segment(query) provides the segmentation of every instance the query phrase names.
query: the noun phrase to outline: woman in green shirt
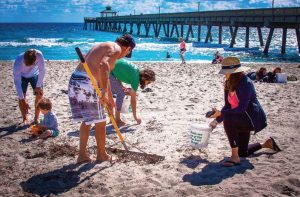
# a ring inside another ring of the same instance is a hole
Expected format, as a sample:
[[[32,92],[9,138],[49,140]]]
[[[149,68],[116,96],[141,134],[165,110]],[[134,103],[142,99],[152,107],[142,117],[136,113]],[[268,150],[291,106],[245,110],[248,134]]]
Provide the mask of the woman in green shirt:
[[[110,78],[110,82],[111,90],[113,94],[117,95],[116,102],[115,119],[118,125],[122,126],[126,124],[121,120],[120,115],[121,110],[124,98],[126,94],[131,96],[131,104],[133,116],[139,125],[141,123],[141,119],[137,117],[136,110],[136,92],[139,85],[144,90],[145,86],[155,81],[155,72],[149,69],[145,69],[140,71],[138,67],[130,62],[122,59],[116,61],[115,65],[114,70],[111,71]],[[125,88],[122,84],[122,82],[130,85],[132,88]]]

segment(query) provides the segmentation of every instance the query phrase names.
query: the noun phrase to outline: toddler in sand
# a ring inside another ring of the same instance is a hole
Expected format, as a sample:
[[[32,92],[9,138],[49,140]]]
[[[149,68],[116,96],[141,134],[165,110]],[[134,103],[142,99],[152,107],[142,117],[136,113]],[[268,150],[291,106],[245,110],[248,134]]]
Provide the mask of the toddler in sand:
[[[38,102],[37,107],[41,112],[44,116],[44,118],[39,124],[34,126],[32,130],[34,130],[42,132],[39,138],[45,139],[49,137],[54,137],[58,136],[59,133],[58,128],[58,121],[56,115],[51,111],[52,107],[52,104],[50,100],[46,98],[43,98]]]

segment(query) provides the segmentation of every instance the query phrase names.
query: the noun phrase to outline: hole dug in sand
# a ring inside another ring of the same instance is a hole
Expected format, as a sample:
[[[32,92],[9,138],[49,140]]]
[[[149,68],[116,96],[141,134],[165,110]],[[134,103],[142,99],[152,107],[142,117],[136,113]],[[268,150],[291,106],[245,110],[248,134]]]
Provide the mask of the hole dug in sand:
[[[53,144],[53,145],[49,147],[49,154],[50,158],[55,158],[64,156],[73,157],[77,156],[78,155],[78,151],[76,147],[74,147],[68,144]]]
[[[122,162],[124,163],[132,161],[140,165],[149,164],[155,164],[159,162],[164,160],[165,157],[153,154],[142,153],[138,152],[122,150],[123,149],[111,148],[107,148],[107,151],[112,154],[117,155],[118,159],[118,162]]]
[[[126,151],[121,149],[113,148],[108,148],[106,149],[108,153],[117,156],[117,162],[121,162],[124,163],[132,161],[140,165],[151,164],[155,164],[159,162],[164,160],[164,158],[166,157],[153,154],[149,154],[142,152]],[[23,155],[26,159],[32,159],[40,157],[42,158],[46,158],[54,159],[56,158],[65,156],[66,157],[76,157],[78,154],[78,149],[68,143],[58,144],[54,143],[50,145],[49,144],[48,151],[38,152],[36,151],[32,152],[28,150],[25,151]],[[93,146],[89,148],[89,152],[97,153],[96,152],[97,147]]]
[[[142,152],[128,151],[116,148],[108,147],[106,149],[108,153],[117,157],[116,160],[117,163],[125,163],[133,161],[137,164],[140,165],[155,164],[159,162],[164,160],[165,158],[164,156],[160,156],[155,154],[149,154]],[[95,146],[93,146],[89,148],[89,152],[93,152],[95,155],[97,147]]]
[[[22,156],[27,159],[43,158],[47,158],[54,159],[60,157],[66,156],[67,157],[73,157],[77,156],[78,152],[77,148],[72,146],[68,144],[53,144],[47,147],[46,149],[44,146],[43,150],[47,149],[47,151],[41,151],[41,148],[37,148],[33,150],[26,150],[25,152],[21,153]]]

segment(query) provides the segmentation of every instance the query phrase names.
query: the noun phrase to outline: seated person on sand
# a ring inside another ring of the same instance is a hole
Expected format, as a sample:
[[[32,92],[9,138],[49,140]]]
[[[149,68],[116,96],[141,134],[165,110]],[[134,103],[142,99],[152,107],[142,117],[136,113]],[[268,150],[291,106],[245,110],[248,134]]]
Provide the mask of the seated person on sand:
[[[222,62],[222,68],[219,73],[225,75],[224,92],[225,104],[221,110],[214,109],[215,113],[209,117],[212,118],[216,118],[210,124],[211,128],[216,128],[217,124],[223,122],[225,132],[231,147],[231,157],[220,165],[227,167],[235,166],[240,164],[240,157],[248,157],[253,153],[263,148],[267,148],[272,149],[277,152],[281,150],[280,149],[271,137],[261,144],[259,143],[249,144],[250,132],[253,131],[256,133],[264,129],[267,125],[267,119],[262,107],[257,98],[254,86],[251,80],[244,73],[248,68],[241,66],[239,58],[233,57],[226,57]]]
[[[277,67],[272,71],[274,72],[269,72],[268,71],[267,76],[266,75],[264,81],[270,83],[275,83],[277,82],[276,75],[277,73],[281,73],[282,71],[283,70],[279,67]]]
[[[155,81],[155,74],[152,70],[148,69],[141,70],[135,65],[123,59],[121,59],[116,61],[115,68],[111,72],[110,77],[110,81],[111,89],[112,93],[117,95],[116,101],[115,118],[117,125],[122,126],[126,124],[121,120],[120,115],[121,110],[124,98],[126,94],[131,95],[131,104],[133,116],[137,123],[139,124],[141,123],[141,119],[137,117],[136,108],[136,92],[139,85],[144,90],[145,86]],[[123,87],[122,82],[131,85],[131,88],[127,88]]]
[[[223,58],[218,50],[215,54],[214,58],[212,62],[212,64],[218,64],[222,62]]]
[[[267,73],[267,69],[263,67],[261,67],[258,71],[254,72],[251,72],[246,75],[251,79],[251,80],[261,82],[267,82],[265,81],[266,79]]]
[[[42,89],[45,72],[44,58],[42,52],[34,49],[30,49],[25,51],[25,53],[21,53],[16,59],[13,65],[13,74],[16,90],[19,100],[19,106],[23,120],[23,124],[29,124],[28,116],[29,110],[29,105],[26,100],[26,95],[29,82],[34,92],[35,98],[35,107],[40,99],[41,99],[43,95],[43,91]],[[36,106],[35,108],[35,114],[34,118],[33,123],[37,123],[39,115],[39,110]]]
[[[52,104],[50,100],[46,98],[43,98],[38,102],[37,107],[41,112],[44,116],[43,120],[42,120],[36,125],[32,125],[32,127],[31,128],[33,133],[39,135],[37,134],[41,133],[39,137],[39,138],[43,139],[47,139],[49,137],[57,137],[59,134],[58,125],[58,121],[56,116],[52,111]]]

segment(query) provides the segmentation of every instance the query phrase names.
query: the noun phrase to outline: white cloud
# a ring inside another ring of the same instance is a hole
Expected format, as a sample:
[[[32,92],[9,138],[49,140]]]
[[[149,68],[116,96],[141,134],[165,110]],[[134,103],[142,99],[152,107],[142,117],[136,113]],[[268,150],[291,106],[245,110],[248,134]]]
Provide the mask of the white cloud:
[[[295,7],[299,7],[300,5],[300,0],[285,0],[283,1],[275,0],[274,5],[276,7],[293,7],[291,6]]]
[[[161,0],[157,1],[147,0],[142,1],[134,0],[120,0],[116,1],[110,0],[103,0],[105,1],[101,1],[101,9],[105,9],[105,7],[109,5],[113,7],[111,8],[115,11],[119,12],[119,15],[122,15],[133,14],[135,10],[135,14],[139,14],[141,13],[145,14],[152,13],[158,13],[159,6],[161,5],[163,1]]]
[[[277,7],[299,7],[300,5],[300,0],[274,0],[274,6]],[[259,4],[263,3],[265,4],[272,5],[273,0],[250,0],[249,3],[250,4]]]
[[[64,14],[71,13],[74,15],[74,20],[86,16],[99,16],[99,12],[103,10],[106,6],[110,5],[114,11],[117,11],[119,15],[137,14],[143,13],[144,14],[153,14],[158,13],[160,6],[160,12],[164,13],[189,12],[198,11],[198,2],[200,2],[200,11],[215,10],[222,10],[246,8],[271,7],[272,0],[156,0],[90,0],[0,0],[0,11],[4,21],[7,15],[11,16],[21,14],[25,17],[30,15],[31,12],[36,12],[47,20],[48,16],[53,18],[54,20],[58,17]],[[275,0],[275,7],[294,7],[300,6],[300,0]]]
[[[230,10],[234,9],[238,9],[242,7],[240,3],[241,2],[236,1],[232,2],[234,1],[226,2],[228,1],[220,1],[216,2],[206,2],[202,3],[202,6],[200,2],[200,10],[202,10],[204,6],[204,11],[209,10],[226,10],[230,9]]]
[[[76,5],[86,5],[90,3],[90,1],[88,0],[72,0],[71,3],[71,4]]]
[[[163,12],[168,13],[182,12],[191,11],[197,11],[198,9],[198,2],[193,2],[179,3],[171,2],[167,2],[164,7]]]
[[[105,7],[109,5],[112,6],[113,2],[116,2],[112,0],[104,0],[100,3]],[[121,2],[125,2],[123,1],[118,1],[117,4],[124,4]]]
[[[10,4],[19,3],[23,2],[23,0],[7,0],[1,3],[6,4]]]

